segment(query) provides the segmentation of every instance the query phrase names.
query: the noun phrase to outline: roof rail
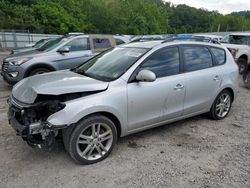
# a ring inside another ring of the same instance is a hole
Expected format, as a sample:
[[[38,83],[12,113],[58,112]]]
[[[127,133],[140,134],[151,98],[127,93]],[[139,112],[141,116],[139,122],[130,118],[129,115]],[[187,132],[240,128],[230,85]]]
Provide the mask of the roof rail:
[[[214,39],[210,38],[211,39],[206,38],[202,38],[193,36],[194,37],[189,38],[185,38],[179,39],[175,37],[169,38],[163,41],[162,43],[177,41],[191,41],[200,42],[204,42],[216,44],[221,44],[220,42]]]

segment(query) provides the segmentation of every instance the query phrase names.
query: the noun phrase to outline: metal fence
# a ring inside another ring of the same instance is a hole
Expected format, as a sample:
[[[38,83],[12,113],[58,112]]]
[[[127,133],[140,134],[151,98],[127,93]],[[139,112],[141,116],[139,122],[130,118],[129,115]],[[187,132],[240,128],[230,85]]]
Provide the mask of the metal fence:
[[[0,30],[0,49],[16,48],[25,46],[25,45],[30,43],[34,43],[40,40],[40,39],[49,38],[59,37],[60,35],[41,34],[37,34],[25,32],[18,32],[14,30],[12,31]]]
[[[40,40],[40,39],[49,38],[59,37],[61,35],[43,34],[39,34],[29,33],[29,31],[27,30],[0,30],[0,50],[3,49],[8,49],[22,47],[30,43],[34,43]],[[219,35],[223,36],[233,32],[213,32],[211,33],[201,33],[204,34],[212,34]]]

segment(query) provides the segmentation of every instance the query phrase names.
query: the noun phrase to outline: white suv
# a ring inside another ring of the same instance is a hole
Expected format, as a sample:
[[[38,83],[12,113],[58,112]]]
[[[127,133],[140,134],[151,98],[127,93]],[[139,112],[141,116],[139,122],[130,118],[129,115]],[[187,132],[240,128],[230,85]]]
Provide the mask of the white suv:
[[[250,33],[231,33],[223,38],[220,42],[225,46],[227,47],[234,57],[239,66],[239,70],[241,74],[245,73],[250,63]]]

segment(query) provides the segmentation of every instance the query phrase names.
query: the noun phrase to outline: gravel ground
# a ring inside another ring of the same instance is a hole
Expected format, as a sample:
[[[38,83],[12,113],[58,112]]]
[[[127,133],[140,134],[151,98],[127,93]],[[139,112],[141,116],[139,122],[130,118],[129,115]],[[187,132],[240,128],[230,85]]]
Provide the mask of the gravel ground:
[[[11,88],[0,79],[0,188],[11,187],[68,187],[72,188],[77,187],[166,187],[231,187],[250,187],[250,90],[246,90],[241,83],[240,93],[237,99],[234,103],[230,114],[225,120],[219,121],[215,121],[203,116],[199,116],[149,130],[120,139],[110,156],[105,160],[97,164],[86,166],[80,166],[75,164],[65,152],[61,143],[57,144],[54,150],[47,151],[31,148],[19,137],[15,136],[13,129],[8,125],[6,113],[7,109],[6,100]],[[6,54],[0,53],[1,58]]]

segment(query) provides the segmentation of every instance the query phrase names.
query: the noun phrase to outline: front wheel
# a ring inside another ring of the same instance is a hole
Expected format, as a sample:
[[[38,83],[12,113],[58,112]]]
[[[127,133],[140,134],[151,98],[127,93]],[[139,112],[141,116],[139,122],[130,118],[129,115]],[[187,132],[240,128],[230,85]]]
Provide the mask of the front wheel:
[[[51,71],[50,70],[46,68],[37,68],[33,70],[29,73],[29,77],[30,76],[46,73]]]
[[[211,108],[210,112],[210,116],[212,119],[219,120],[223,119],[227,116],[230,111],[232,103],[232,97],[231,93],[227,90],[223,90],[216,98]]]
[[[249,71],[244,74],[243,75],[243,81],[246,87],[249,88],[250,88],[250,71]]]
[[[104,160],[111,152],[117,140],[117,132],[116,128],[114,124],[111,120],[104,116],[100,115],[94,115],[80,121],[76,126],[76,127],[71,134],[69,139],[69,143],[64,145],[68,147],[66,149],[70,155],[77,163],[84,164],[92,164]]]

